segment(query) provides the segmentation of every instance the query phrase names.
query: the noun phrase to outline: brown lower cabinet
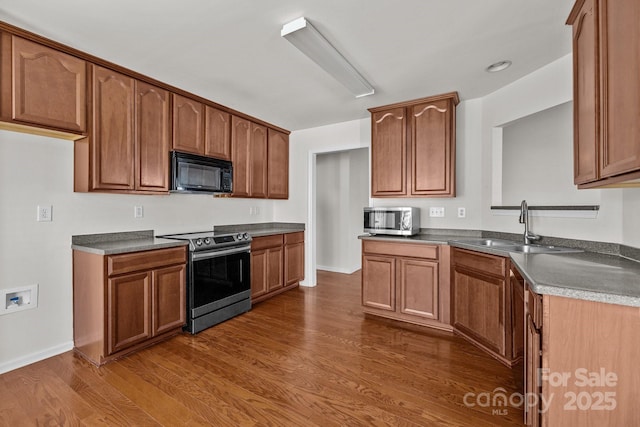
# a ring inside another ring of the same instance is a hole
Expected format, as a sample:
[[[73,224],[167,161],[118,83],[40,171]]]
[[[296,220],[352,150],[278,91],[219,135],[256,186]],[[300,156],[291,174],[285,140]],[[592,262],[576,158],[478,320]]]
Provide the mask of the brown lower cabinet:
[[[456,333],[481,348],[506,365],[512,367],[522,359],[522,323],[514,314],[518,309],[514,308],[514,299],[510,274],[510,260],[505,257],[461,249],[453,247],[451,260],[453,297],[453,326]]]
[[[253,238],[251,246],[251,293],[252,303],[259,302],[298,286],[300,281],[304,279],[304,232],[291,233],[257,237]]]
[[[74,349],[95,364],[100,365],[180,332],[186,320],[186,265],[187,257],[186,246],[114,255],[102,255],[73,250],[74,333]]]
[[[449,278],[447,269],[440,269],[440,261],[448,265],[449,247],[416,243],[390,242],[375,240],[363,240],[362,273],[362,304],[364,313],[446,330],[451,330],[449,314]]]
[[[640,425],[640,414],[637,403],[637,392],[640,388],[640,378],[637,367],[640,352],[640,308],[550,295],[538,295],[526,284],[525,300],[525,314],[527,322],[525,365],[526,369],[525,388],[528,398],[532,405],[525,407],[525,420],[527,426],[625,426]]]

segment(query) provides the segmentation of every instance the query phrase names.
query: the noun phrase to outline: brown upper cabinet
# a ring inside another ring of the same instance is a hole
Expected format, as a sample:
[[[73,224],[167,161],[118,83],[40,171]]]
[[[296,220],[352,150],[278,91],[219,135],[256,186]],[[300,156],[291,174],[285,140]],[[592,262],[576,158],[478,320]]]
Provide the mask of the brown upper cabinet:
[[[173,149],[184,152],[227,160],[231,160],[231,117],[229,113],[186,97],[173,94]]]
[[[136,173],[135,186],[136,190],[155,191],[166,192],[169,187],[169,155],[171,132],[171,121],[170,98],[169,92],[144,82],[136,81],[135,91],[136,107],[135,137],[136,157],[135,169]]]
[[[457,92],[400,103],[370,109],[372,126],[371,155],[372,197],[455,197],[455,108],[459,101]]]
[[[638,94],[640,83],[637,78],[640,73],[640,56],[636,54],[640,48],[640,9],[636,0],[577,0],[566,23],[573,26],[574,88],[574,181],[580,189],[607,186],[640,186],[640,126],[638,120],[640,112],[640,98]]]
[[[135,160],[134,131],[135,79],[105,68],[94,66],[92,70],[92,91],[93,105],[91,153],[92,161],[91,169],[92,175],[91,190],[134,190],[134,172]]]
[[[269,128],[268,133],[268,163],[267,167],[268,173],[268,190],[267,197],[271,199],[288,199],[289,167],[289,135]]]
[[[92,113],[91,137],[76,141],[75,154],[75,181],[76,191],[127,191],[158,192],[163,193],[168,191],[168,160],[170,141],[170,105],[169,92],[103,67],[91,66],[92,94]]]
[[[205,146],[204,141],[204,104],[180,95],[173,94],[173,149],[176,150],[190,153],[203,155]]]
[[[2,120],[19,124],[46,127],[58,131],[82,134],[86,133],[86,97],[87,63],[81,59],[11,34],[2,33],[2,82],[2,99],[0,106]]]
[[[267,198],[267,181],[268,177],[267,170],[267,128],[263,126],[251,122],[251,137],[249,153],[249,162],[250,168],[249,172],[250,182],[250,187],[249,196],[256,198]]]
[[[236,116],[231,116],[231,157],[233,164],[233,196],[240,197],[284,199],[288,198],[288,135]]]
[[[250,183],[249,179],[250,163],[249,154],[251,142],[251,121],[236,116],[232,116],[231,127],[233,175],[233,195],[240,197],[248,197],[250,193]]]
[[[205,146],[204,155],[225,160],[231,160],[231,115],[228,113],[213,107],[206,106],[205,111]]]
[[[172,149],[189,153],[233,161],[235,196],[280,199],[288,199],[288,131],[124,68],[0,21],[0,128],[74,140],[74,190],[79,192],[98,191],[149,194],[168,194],[170,172],[169,153]]]

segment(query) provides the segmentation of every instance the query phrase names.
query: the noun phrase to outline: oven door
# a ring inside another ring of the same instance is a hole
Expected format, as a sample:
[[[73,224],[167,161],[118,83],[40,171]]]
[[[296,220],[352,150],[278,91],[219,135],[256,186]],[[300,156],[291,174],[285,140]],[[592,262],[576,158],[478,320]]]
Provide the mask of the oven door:
[[[250,299],[250,245],[239,247],[207,252],[196,252],[192,254],[192,259],[190,277],[190,318],[194,319],[246,299]]]

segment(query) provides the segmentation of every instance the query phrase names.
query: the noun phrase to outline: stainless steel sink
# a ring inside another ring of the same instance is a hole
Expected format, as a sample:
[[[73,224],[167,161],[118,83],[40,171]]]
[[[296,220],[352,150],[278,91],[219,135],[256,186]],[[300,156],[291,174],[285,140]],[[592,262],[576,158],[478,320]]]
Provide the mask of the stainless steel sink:
[[[466,239],[462,239],[458,242],[471,245],[491,247],[498,247],[511,246],[516,245],[516,242],[507,240],[496,239],[480,238],[470,238]]]
[[[483,247],[507,252],[528,253],[532,254],[537,253],[557,254],[564,253],[575,253],[584,252],[584,250],[550,245],[530,244],[520,244],[514,241],[500,239],[480,238],[466,238],[455,241],[457,242],[472,246]]]
[[[504,246],[499,249],[511,252],[528,253],[547,253],[551,254],[558,253],[574,253],[583,252],[583,250],[571,248],[554,246],[537,245],[533,244],[523,245]]]

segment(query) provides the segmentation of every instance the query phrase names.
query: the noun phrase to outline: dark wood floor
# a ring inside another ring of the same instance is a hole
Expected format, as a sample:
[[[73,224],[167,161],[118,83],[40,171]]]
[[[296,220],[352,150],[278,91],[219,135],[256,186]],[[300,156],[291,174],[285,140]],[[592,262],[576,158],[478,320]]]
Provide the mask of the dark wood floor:
[[[318,272],[318,287],[293,290],[257,305],[250,312],[193,336],[184,334],[99,368],[69,352],[0,376],[0,426],[40,425],[132,425],[299,426],[414,426],[449,425],[468,426],[521,425],[522,410],[466,405],[463,400],[466,393],[491,393],[501,386],[506,394],[517,391],[517,375],[457,336],[364,316],[360,309],[360,276]],[[478,399],[468,398],[467,402],[475,403]]]

